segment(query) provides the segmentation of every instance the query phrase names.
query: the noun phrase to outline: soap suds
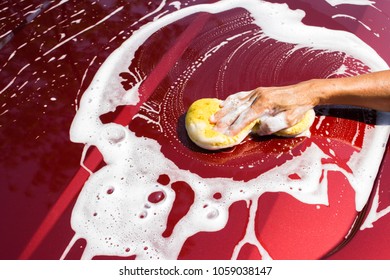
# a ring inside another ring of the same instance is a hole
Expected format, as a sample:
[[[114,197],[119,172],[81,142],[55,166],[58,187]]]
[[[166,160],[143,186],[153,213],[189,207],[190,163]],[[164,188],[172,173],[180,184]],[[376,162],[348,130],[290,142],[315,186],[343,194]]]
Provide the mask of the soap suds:
[[[367,0],[324,0],[327,2],[331,5],[334,6],[336,6],[344,4],[354,5],[367,6],[372,6],[376,3],[375,1]]]
[[[121,85],[120,72],[126,72],[138,48],[159,29],[183,18],[201,12],[218,13],[236,8],[244,8],[252,15],[255,24],[262,28],[262,38],[268,37],[283,42],[295,44],[294,51],[306,47],[316,50],[322,50],[344,52],[362,61],[374,71],[388,69],[387,65],[372,48],[351,33],[305,25],[301,22],[305,12],[298,10],[291,10],[285,5],[252,0],[239,1],[220,1],[216,3],[197,5],[180,9],[144,25],[111,54],[99,69],[88,89],[84,92],[70,131],[71,141],[95,146],[101,152],[106,165],[91,175],[82,190],[72,212],[71,225],[76,233],[75,238],[84,238],[87,242],[82,259],[90,259],[97,255],[126,256],[136,255],[136,259],[176,259],[188,238],[200,232],[214,232],[224,228],[229,218],[228,209],[236,201],[246,201],[250,204],[250,217],[245,236],[232,253],[233,258],[237,257],[239,249],[245,241],[257,246],[263,258],[273,258],[254,237],[254,215],[259,197],[266,192],[286,192],[303,203],[318,205],[328,205],[327,178],[329,171],[338,171],[345,175],[356,192],[356,210],[360,211],[367,201],[377,173],[389,133],[388,126],[366,127],[362,150],[351,155],[348,165],[352,172],[332,163],[323,163],[329,156],[314,141],[300,154],[246,182],[225,178],[204,178],[193,172],[181,169],[163,154],[161,145],[155,140],[137,135],[126,127],[115,123],[103,124],[99,117],[123,105],[135,105],[140,101],[138,89],[141,83],[146,78],[134,73],[137,80],[131,89],[125,91]],[[194,200],[185,216],[178,221],[169,237],[162,237],[175,199],[172,183],[185,181],[194,192]],[[228,40],[210,50],[197,62],[202,65],[207,58],[216,54],[218,50],[232,42]],[[169,175],[170,183],[166,185],[158,183],[158,178],[163,174]],[[151,203],[148,198],[156,193],[163,199]],[[293,180],[288,175],[297,173],[301,180]],[[187,77],[198,68],[194,64]],[[216,192],[221,195],[220,200],[213,199]],[[143,104],[143,110],[152,110],[150,106]],[[74,239],[65,251],[63,259],[73,243]]]

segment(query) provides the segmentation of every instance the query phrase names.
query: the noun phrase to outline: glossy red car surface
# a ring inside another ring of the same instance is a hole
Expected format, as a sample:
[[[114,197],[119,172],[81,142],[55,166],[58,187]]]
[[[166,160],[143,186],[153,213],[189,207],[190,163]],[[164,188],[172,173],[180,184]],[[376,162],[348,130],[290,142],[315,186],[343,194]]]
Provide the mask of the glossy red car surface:
[[[2,213],[0,235],[0,259],[59,259],[70,241],[74,233],[70,225],[71,212],[78,194],[90,174],[79,165],[83,146],[69,141],[69,130],[81,97],[105,59],[140,27],[153,20],[153,16],[143,17],[155,10],[173,12],[178,1],[167,1],[162,9],[159,1],[131,1],[119,0],[81,1],[71,0],[42,2],[36,0],[14,1],[7,0],[0,3],[0,205]],[[236,180],[249,180],[301,153],[313,142],[323,146],[329,154],[331,149],[337,156],[333,161],[342,166],[354,151],[359,151],[363,141],[362,136],[354,138],[357,132],[374,125],[377,115],[375,111],[358,109],[316,108],[317,117],[311,129],[312,137],[290,139],[274,137],[254,138],[228,152],[207,152],[195,146],[187,137],[184,125],[183,110],[175,100],[162,100],[162,94],[170,87],[180,73],[204,51],[210,40],[216,43],[234,34],[255,28],[247,24],[234,24],[235,19],[247,16],[241,8],[218,14],[195,14],[163,28],[146,41],[137,52],[135,60],[128,68],[136,68],[147,77],[141,87],[144,99],[167,105],[166,123],[160,124],[176,138],[167,138],[150,125],[139,119],[122,120],[120,111],[105,115],[103,121],[126,122],[136,134],[155,139],[161,144],[163,154],[177,164],[179,168],[192,171],[203,177],[232,177]],[[379,211],[390,205],[390,148],[388,144],[368,205],[360,213],[355,210],[355,194],[345,177],[336,172],[329,174],[329,206],[318,209],[315,205],[305,204],[284,193],[267,193],[259,198],[256,222],[256,236],[274,259],[390,259],[390,215],[382,216],[370,229],[359,229],[371,207],[375,193],[379,190]],[[242,54],[239,60],[232,62],[224,74],[223,83],[218,75],[221,62],[226,58],[226,53],[220,52],[207,61],[207,70],[196,73],[181,100],[186,109],[195,100],[212,95],[222,99],[240,90],[250,90],[260,85],[267,86],[286,85],[310,79],[327,77],[343,63],[348,63],[358,73],[365,73],[370,70],[355,59],[333,54],[318,56],[316,52],[298,53],[281,66],[273,59],[289,50],[288,45],[269,40]],[[274,1],[269,2],[286,3],[292,9],[300,9],[306,11],[305,24],[352,32],[372,47],[386,62],[390,63],[388,44],[390,40],[390,2],[378,1],[374,6],[341,5],[333,7],[325,1],[296,0]],[[244,234],[249,213],[246,203],[236,202],[229,210],[230,218],[225,228],[217,232],[201,232],[187,239],[179,259],[229,259],[234,247]],[[162,183],[169,184],[176,193],[176,200],[170,216],[165,234],[169,235],[175,224],[186,212],[193,201],[193,192],[185,182],[170,182],[161,177]],[[239,259],[260,259],[261,255],[253,245],[245,245],[239,255]],[[94,171],[102,165],[98,150],[92,150],[85,164]],[[70,250],[67,259],[79,259],[85,246],[85,240],[79,240]],[[258,168],[241,172],[236,166],[261,162]],[[127,73],[121,73],[123,88],[130,87],[132,77]],[[182,7],[204,3],[217,1],[182,1]],[[334,17],[338,14],[345,14],[351,17]],[[131,108],[128,115],[135,114]],[[262,66],[253,61],[262,61]]]

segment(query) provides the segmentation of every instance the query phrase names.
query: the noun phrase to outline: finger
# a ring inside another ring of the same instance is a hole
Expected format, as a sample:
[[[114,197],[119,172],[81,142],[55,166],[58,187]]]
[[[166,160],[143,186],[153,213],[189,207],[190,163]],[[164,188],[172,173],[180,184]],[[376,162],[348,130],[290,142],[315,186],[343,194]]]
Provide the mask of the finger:
[[[261,136],[265,135],[269,135],[286,128],[289,127],[289,124],[286,117],[286,112],[281,112],[274,116],[266,115],[261,118],[260,119],[260,124],[256,133]]]
[[[303,119],[307,111],[308,111],[313,107],[306,106],[302,106],[286,112],[286,119],[289,126],[290,127],[296,124]]]
[[[242,91],[228,96],[220,105],[220,107],[223,107],[228,106],[232,104],[235,104],[245,102],[251,97],[252,93],[252,91]]]
[[[211,115],[209,120],[211,124],[212,123],[215,124],[221,121],[221,119],[227,115],[231,110],[234,110],[234,108],[228,107],[223,107],[222,109],[218,110],[215,114]]]
[[[218,105],[222,108],[219,110],[214,114],[209,119],[211,123],[217,123],[223,118],[230,112],[234,110],[235,110],[238,105],[239,101],[238,100],[234,98],[230,98],[229,100],[226,100],[220,103],[220,105]]]
[[[214,114],[212,114],[209,118],[209,122],[212,124],[218,123],[216,122],[222,117],[217,115],[217,117],[215,112]],[[220,107],[222,102],[222,100],[219,105]],[[221,110],[217,111],[217,114],[219,111]]]
[[[225,115],[218,121],[214,127],[215,130],[220,132],[222,133],[226,133],[229,128],[234,122],[238,117],[241,112],[242,111],[234,110]]]
[[[249,110],[250,110],[250,104],[248,103],[244,103],[244,104],[234,110],[233,110],[228,113],[216,123],[215,130],[227,134],[233,124],[237,122],[238,119],[240,123],[241,121],[242,120],[247,118],[245,112]]]
[[[257,114],[255,114],[250,108],[240,114],[232,124],[231,124],[226,133],[230,136],[234,136],[241,132],[244,129],[251,123],[255,120],[259,118]]]
[[[241,107],[247,103],[247,107],[250,105],[248,101],[251,92],[247,92],[243,91],[244,92],[239,92],[235,94],[231,95],[224,101],[220,104],[221,109],[214,114],[209,118],[210,123],[211,123],[215,124],[221,122],[224,117],[234,111],[236,111]],[[222,124],[218,125],[221,126]]]

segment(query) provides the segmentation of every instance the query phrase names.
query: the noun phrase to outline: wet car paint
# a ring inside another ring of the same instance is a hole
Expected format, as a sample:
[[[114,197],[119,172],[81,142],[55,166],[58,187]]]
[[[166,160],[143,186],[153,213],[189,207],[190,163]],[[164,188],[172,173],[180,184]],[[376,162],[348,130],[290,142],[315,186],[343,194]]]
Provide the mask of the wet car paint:
[[[140,26],[152,17],[136,23],[142,16],[156,9],[160,3],[115,1],[81,2],[71,1],[39,3],[30,0],[18,3],[2,3],[1,72],[2,125],[1,140],[2,160],[0,169],[2,180],[1,205],[5,214],[2,224],[2,259],[28,258],[37,259],[59,259],[73,233],[69,223],[70,211],[78,192],[89,173],[79,167],[81,147],[69,141],[69,129],[80,97],[104,59]],[[339,248],[330,258],[388,258],[388,250],[374,250],[361,244],[385,248],[379,243],[388,233],[387,216],[379,220],[372,229],[357,231],[344,248],[340,247],[357,214],[352,206],[353,194],[347,183],[342,183],[343,199],[339,209],[330,209],[331,213],[343,211],[342,221],[338,221],[333,215],[319,214],[313,205],[304,205],[283,194],[268,194],[261,198],[259,213],[271,212],[264,216],[259,214],[260,236],[276,258],[320,258]],[[180,112],[173,109],[170,119],[177,121],[178,137],[173,144],[160,137],[154,128],[147,129],[138,121],[132,121],[130,128],[140,134],[155,138],[163,144],[163,153],[179,164],[180,168],[194,170],[203,177],[216,175],[208,172],[207,163],[216,166],[213,171],[222,176],[227,173],[237,179],[247,179],[290,158],[278,146],[285,146],[298,153],[312,141],[324,141],[325,127],[314,130],[311,139],[279,139],[275,138],[255,139],[229,153],[207,153],[198,149],[186,137]],[[175,73],[160,60],[175,44],[180,35],[195,20],[203,23],[195,40],[189,43],[193,52],[201,52],[203,32],[217,29],[218,20],[227,22],[241,12],[234,11],[218,16],[191,17],[162,30],[147,42],[138,53],[137,65],[145,73],[150,73],[156,67],[166,68],[167,74],[153,76],[142,86],[152,99],[159,100],[159,92],[164,91],[175,78]],[[373,47],[385,60],[390,61],[384,42],[390,38],[386,3],[376,5],[383,11],[379,15],[372,7],[337,6],[337,12],[352,14],[357,18],[370,22],[370,26],[381,33],[378,37],[358,23],[344,18],[330,19],[335,10],[324,1],[314,4],[307,1],[287,1],[290,8],[306,10],[305,23],[352,31]],[[215,233],[202,233],[188,240],[180,257],[189,259],[206,258],[228,258],[230,250],[243,234],[247,209],[242,202],[232,206],[230,222],[223,231]],[[318,108],[317,115],[325,115],[330,127],[337,127],[340,131],[335,133],[331,148],[342,158],[359,148],[360,138],[351,146],[356,131],[349,131],[347,127],[354,126],[361,131],[375,119],[375,112],[358,110],[343,111]],[[297,76],[292,65],[276,78],[254,70],[255,76],[251,76],[241,70],[238,85],[234,70],[218,90],[221,98],[243,87],[252,88],[257,85],[256,77],[260,77],[265,85],[282,85],[323,75],[331,71],[338,59],[331,64],[318,60],[323,69],[318,72],[308,69]],[[210,80],[194,87],[197,93],[183,100],[186,105],[213,90],[215,78],[201,72],[199,80]],[[389,163],[387,151],[376,187],[381,190],[381,201],[386,201],[386,169]],[[191,191],[182,183],[176,186],[184,210],[191,202]],[[237,166],[261,160],[265,160],[260,171],[237,172]],[[257,251],[248,248],[240,254],[240,258],[259,258]],[[81,240],[72,250],[68,258],[79,258],[83,245]],[[324,232],[337,231],[328,241],[323,235],[314,236],[320,227]],[[335,175],[331,179],[336,186],[343,179]],[[177,161],[184,155],[197,161]],[[302,214],[295,221],[290,209]],[[335,200],[342,190],[332,189]],[[180,213],[172,214],[172,221],[179,219]],[[225,242],[216,245],[214,240],[223,238]],[[320,219],[326,216],[331,220],[326,224]],[[284,234],[285,229],[291,229],[288,239]],[[192,59],[187,48],[184,58]],[[302,244],[296,243],[303,234]],[[124,72],[124,87],[128,77]],[[290,250],[304,246],[305,250]],[[184,68],[187,61],[179,60]],[[167,10],[174,10],[174,6],[167,6]],[[99,158],[98,151],[91,157]],[[215,246],[215,250],[206,250],[211,246]],[[107,116],[107,121],[117,116]],[[273,212],[268,209],[279,209]],[[306,220],[301,217],[306,214]]]

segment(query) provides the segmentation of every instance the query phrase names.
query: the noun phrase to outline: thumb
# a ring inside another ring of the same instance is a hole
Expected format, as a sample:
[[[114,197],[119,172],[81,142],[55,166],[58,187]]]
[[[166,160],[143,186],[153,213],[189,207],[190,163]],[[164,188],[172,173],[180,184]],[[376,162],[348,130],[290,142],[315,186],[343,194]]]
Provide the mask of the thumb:
[[[260,124],[256,127],[256,131],[253,131],[257,134],[261,136],[268,135],[272,134],[276,132],[286,128],[289,127],[286,116],[286,112],[281,112],[274,116],[267,115],[260,118]]]

